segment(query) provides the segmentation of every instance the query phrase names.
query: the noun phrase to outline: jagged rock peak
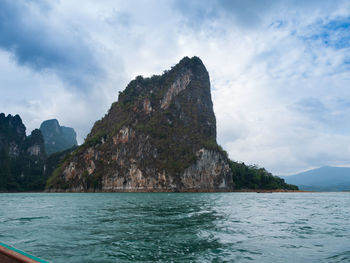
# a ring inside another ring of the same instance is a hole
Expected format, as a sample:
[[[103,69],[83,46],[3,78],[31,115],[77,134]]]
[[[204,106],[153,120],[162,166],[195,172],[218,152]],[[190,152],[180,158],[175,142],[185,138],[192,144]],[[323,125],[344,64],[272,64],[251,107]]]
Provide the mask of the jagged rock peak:
[[[44,137],[46,152],[50,154],[68,149],[76,145],[77,145],[76,134],[73,128],[62,126],[61,127],[57,119],[52,119],[44,121],[40,126],[40,129]]]
[[[174,66],[169,70],[165,70],[163,75],[154,75],[151,77],[145,78],[142,76],[138,76],[133,80],[129,83],[124,91],[120,93],[121,97],[119,100],[124,98],[122,96],[131,93],[135,96],[135,86],[139,86],[143,84],[148,84],[150,82],[162,81],[161,80],[170,76],[175,77],[172,75],[186,75],[185,79],[190,82],[190,77],[198,78],[196,79],[207,82],[208,85],[210,85],[209,80],[209,76],[207,71],[203,63],[199,58],[195,56],[191,58],[187,57],[182,58],[179,63]],[[143,89],[136,89],[138,91],[138,95],[141,96],[146,92],[151,91],[146,89],[148,85],[144,86]]]
[[[44,121],[40,126],[40,130],[44,131],[48,131],[52,134],[60,134],[62,133],[61,128],[57,119],[51,119]]]
[[[119,93],[118,102],[113,103],[107,115],[101,120],[96,122],[91,132],[87,137],[87,141],[102,134],[111,134],[115,132],[114,123],[130,122],[131,121],[119,116],[121,110],[124,112],[128,111],[134,118],[128,118],[138,122],[139,118],[153,116],[161,112],[178,112],[173,117],[181,120],[187,128],[196,129],[200,132],[210,136],[211,139],[216,140],[216,123],[211,96],[209,75],[202,61],[197,57],[188,58],[184,57],[181,61],[169,70],[165,70],[163,75],[154,75],[149,78],[137,77],[128,84],[124,91]],[[172,120],[167,121],[172,123]],[[196,125],[193,126],[194,121]]]
[[[13,138],[19,139],[20,140],[24,140],[26,137],[26,128],[23,123],[22,120],[18,114],[17,113],[14,117],[10,114],[7,115],[7,117],[4,113],[0,113],[0,127],[2,132],[5,132],[9,134]]]
[[[204,65],[202,61],[199,57],[195,56],[194,56],[191,58],[190,58],[187,56],[186,56],[180,60],[178,64],[175,65],[175,67],[186,67],[191,69],[198,70],[198,72],[202,71],[206,73],[206,74],[208,73],[205,66]]]
[[[36,129],[27,137],[25,132],[26,128],[22,122],[21,118],[17,115],[13,116],[9,114],[6,118],[4,114],[0,114],[0,191],[14,191],[35,190],[36,182],[42,180],[42,175],[44,168],[44,160],[46,157],[43,138],[40,130]]]

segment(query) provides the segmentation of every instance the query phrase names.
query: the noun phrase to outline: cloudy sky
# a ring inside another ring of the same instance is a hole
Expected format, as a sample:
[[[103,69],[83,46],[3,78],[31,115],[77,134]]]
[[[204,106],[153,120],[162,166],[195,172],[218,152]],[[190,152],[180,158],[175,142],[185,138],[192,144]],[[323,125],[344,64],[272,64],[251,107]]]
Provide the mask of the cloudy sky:
[[[123,90],[129,81],[138,75],[148,76],[161,73],[175,64],[184,56],[200,56],[210,73],[214,108],[217,119],[218,141],[228,152],[231,159],[261,166],[278,175],[289,174],[324,165],[350,166],[350,1],[294,0],[277,1],[273,0],[214,0],[210,1],[190,0],[101,1],[85,0],[0,0],[0,112],[7,114],[20,114],[29,132],[40,125],[43,120],[57,118],[61,124],[75,128],[81,144],[94,123],[106,113],[111,103],[117,99],[118,91]]]

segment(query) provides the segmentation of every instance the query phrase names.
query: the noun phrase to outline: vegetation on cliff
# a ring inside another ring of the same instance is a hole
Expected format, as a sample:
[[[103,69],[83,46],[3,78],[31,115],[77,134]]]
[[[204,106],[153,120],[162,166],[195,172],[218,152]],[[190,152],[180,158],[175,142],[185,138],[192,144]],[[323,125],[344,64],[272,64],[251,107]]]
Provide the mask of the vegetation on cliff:
[[[185,191],[189,189],[205,190],[262,189],[295,189],[295,187],[284,183],[282,179],[273,176],[263,169],[248,166],[230,161],[226,153],[216,142],[216,122],[211,99],[209,75],[200,59],[196,57],[190,58],[186,57],[169,71],[165,71],[163,75],[146,78],[139,76],[128,85],[124,91],[119,93],[118,101],[113,103],[107,114],[100,120],[95,123],[84,144],[79,147],[59,165],[47,183],[47,190],[92,191],[108,190],[113,191],[136,191],[140,190],[165,191]]]
[[[175,179],[196,160],[196,153],[204,143],[216,145],[216,136],[215,117],[212,111],[212,104],[210,96],[210,90],[209,77],[201,61],[197,58],[184,58],[180,63],[161,76],[154,76],[150,78],[145,78],[138,76],[135,80],[131,81],[125,90],[119,94],[118,103],[113,103],[108,113],[103,119],[96,122],[91,132],[87,137],[85,143],[77,149],[71,157],[63,166],[67,166],[68,162],[85,153],[89,147],[100,148],[107,148],[101,145],[103,141],[109,141],[109,145],[112,144],[112,138],[117,137],[122,128],[126,128],[142,137],[147,137],[147,144],[153,149],[146,149],[139,158],[141,167],[145,170],[149,167],[155,167],[158,172],[164,171],[173,175]],[[183,77],[185,82],[187,74],[195,75],[197,79],[188,83],[188,88],[176,95],[176,103],[169,103],[169,100],[174,99],[170,94],[167,101],[163,98],[176,80]],[[136,149],[128,149],[130,155],[126,159],[137,156]],[[98,171],[86,178],[96,177],[101,180],[101,175]],[[50,183],[60,181],[51,179],[48,183],[49,187],[62,187],[62,184],[52,186]],[[201,107],[198,107],[196,99],[201,98]],[[62,167],[57,167],[56,176],[62,171]],[[80,176],[83,181],[86,174],[84,170]],[[64,184],[69,188],[73,185]],[[81,182],[85,185],[89,182]]]
[[[230,168],[234,171],[234,175],[233,179],[236,184],[236,189],[263,189],[268,190],[279,189],[294,190],[298,190],[297,186],[291,184],[287,184],[281,177],[274,176],[263,168],[260,168],[256,166],[250,166],[243,163],[239,163],[230,161]]]

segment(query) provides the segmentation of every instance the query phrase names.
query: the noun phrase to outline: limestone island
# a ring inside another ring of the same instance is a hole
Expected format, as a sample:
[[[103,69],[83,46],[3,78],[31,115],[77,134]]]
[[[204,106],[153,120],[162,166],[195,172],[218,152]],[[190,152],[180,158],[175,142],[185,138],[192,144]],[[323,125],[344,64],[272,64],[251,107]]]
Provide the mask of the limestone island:
[[[149,78],[137,77],[129,83],[124,91],[119,94],[118,101],[112,104],[108,112],[102,119],[97,121],[83,144],[70,153],[57,167],[47,182],[46,191],[53,192],[201,192],[242,191],[242,189],[268,189],[299,190],[296,186],[287,184],[280,178],[273,176],[264,169],[231,161],[225,151],[216,142],[216,123],[211,96],[209,75],[201,60],[197,57],[185,57],[176,65],[162,75],[155,75]]]

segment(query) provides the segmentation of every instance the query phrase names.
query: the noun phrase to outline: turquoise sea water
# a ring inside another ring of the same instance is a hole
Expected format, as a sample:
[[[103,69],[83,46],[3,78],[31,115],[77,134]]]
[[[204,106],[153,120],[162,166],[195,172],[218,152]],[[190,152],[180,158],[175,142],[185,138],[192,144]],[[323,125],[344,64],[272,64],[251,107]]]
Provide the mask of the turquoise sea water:
[[[223,262],[350,262],[350,193],[184,193],[79,193],[75,194],[26,193],[22,194],[0,194],[0,241],[52,262]]]

